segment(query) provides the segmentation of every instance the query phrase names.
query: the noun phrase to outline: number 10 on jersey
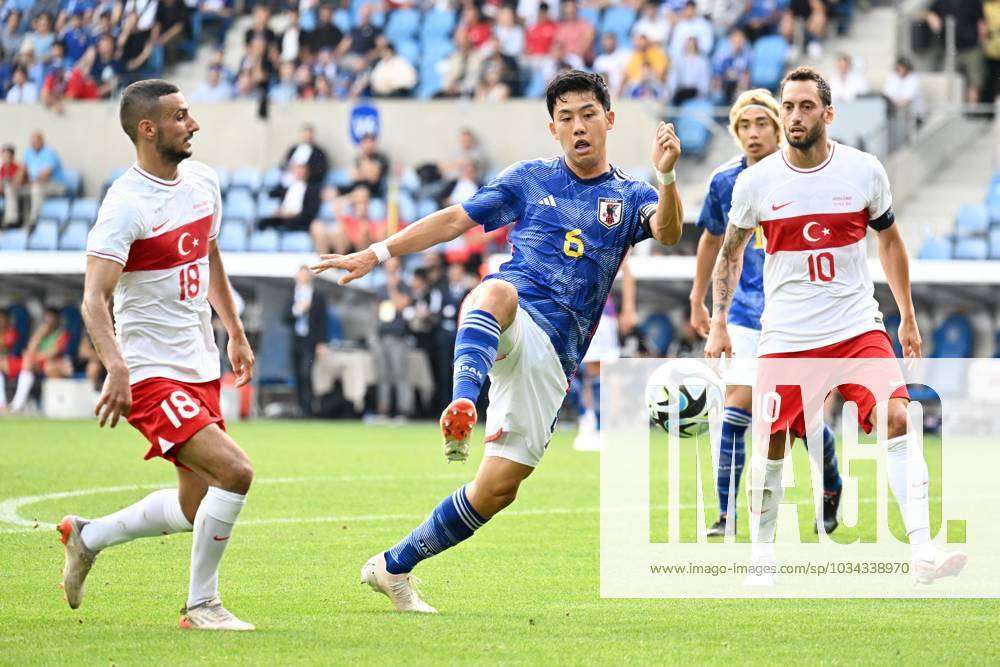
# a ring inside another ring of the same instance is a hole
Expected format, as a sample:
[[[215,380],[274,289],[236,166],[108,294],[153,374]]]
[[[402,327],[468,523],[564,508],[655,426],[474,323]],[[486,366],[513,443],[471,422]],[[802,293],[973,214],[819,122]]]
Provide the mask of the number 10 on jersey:
[[[197,263],[193,263],[183,268],[179,273],[180,301],[191,300],[197,298],[200,288],[200,270]]]
[[[818,280],[824,282],[831,282],[835,277],[835,269],[834,258],[832,254],[828,252],[822,252],[815,255],[811,254],[807,256],[807,265],[809,273],[809,278],[812,283]]]

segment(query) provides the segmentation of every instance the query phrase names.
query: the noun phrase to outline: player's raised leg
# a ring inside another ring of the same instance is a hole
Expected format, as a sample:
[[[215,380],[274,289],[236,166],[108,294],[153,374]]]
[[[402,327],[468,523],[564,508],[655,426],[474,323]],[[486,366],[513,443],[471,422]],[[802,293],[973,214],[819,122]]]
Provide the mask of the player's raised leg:
[[[251,630],[255,627],[240,620],[223,607],[218,591],[218,568],[245,500],[253,478],[253,471],[248,457],[232,438],[216,425],[212,424],[203,429],[188,441],[178,454],[178,461],[190,469],[200,480],[191,480],[194,487],[184,499],[190,512],[199,489],[207,487],[193,519],[193,532],[189,594],[179,622],[182,628],[213,630]]]
[[[445,455],[450,460],[465,461],[468,456],[470,436],[478,417],[475,406],[485,380],[496,359],[500,336],[514,321],[518,307],[516,287],[503,280],[493,278],[478,285],[467,297],[456,336],[454,355],[453,396],[451,402],[442,414],[440,421],[444,442]]]

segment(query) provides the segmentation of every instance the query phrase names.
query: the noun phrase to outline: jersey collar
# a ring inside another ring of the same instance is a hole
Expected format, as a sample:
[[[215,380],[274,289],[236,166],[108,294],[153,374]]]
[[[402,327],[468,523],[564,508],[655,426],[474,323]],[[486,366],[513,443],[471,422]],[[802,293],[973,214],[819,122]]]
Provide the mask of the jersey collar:
[[[616,173],[616,168],[609,163],[609,171],[590,179],[584,179],[575,174],[568,166],[565,161],[565,156],[559,157],[559,163],[563,171],[578,183],[589,186],[601,184],[611,178]]]
[[[171,181],[167,181],[155,176],[140,168],[137,162],[132,165],[132,169],[140,176],[159,187],[168,189],[179,185],[182,179],[182,176],[179,171],[177,179]]]

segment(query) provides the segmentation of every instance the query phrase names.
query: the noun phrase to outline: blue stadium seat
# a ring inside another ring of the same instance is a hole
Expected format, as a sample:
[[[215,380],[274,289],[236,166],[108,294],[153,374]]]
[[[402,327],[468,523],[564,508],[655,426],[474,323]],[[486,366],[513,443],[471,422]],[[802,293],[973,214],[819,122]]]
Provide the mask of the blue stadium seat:
[[[1000,226],[991,230],[989,234],[989,253],[990,259],[1000,259]]]
[[[415,67],[419,65],[420,59],[420,47],[417,41],[407,38],[394,43],[397,53],[410,62]]]
[[[932,339],[933,345],[932,358],[967,358],[973,355],[974,335],[972,326],[968,318],[961,314],[955,313],[945,319],[939,327],[933,332]]]
[[[629,44],[629,34],[636,17],[635,10],[627,6],[619,5],[617,6],[611,6],[606,9],[599,30],[600,33],[611,32],[617,36],[619,44]]]
[[[91,225],[96,221],[99,206],[98,201],[94,198],[78,198],[72,202],[69,214],[69,221],[81,220],[86,222]]]
[[[60,226],[68,220],[70,212],[70,199],[62,197],[49,198],[44,201],[39,215],[39,219],[55,220]]]
[[[90,227],[90,222],[86,222],[82,220],[72,220],[67,225],[59,241],[59,250],[84,250],[86,247],[87,237]]]
[[[943,237],[929,237],[924,240],[918,255],[919,259],[926,260],[947,260],[952,258],[953,252],[952,244],[950,240]]]
[[[23,251],[27,249],[28,238],[26,230],[21,229],[5,230],[0,237],[0,251]]]
[[[226,218],[239,219],[248,222],[255,220],[256,204],[252,196],[248,191],[240,189],[236,189],[227,194],[223,210],[223,214]]]
[[[382,221],[386,219],[387,211],[387,206],[385,201],[381,199],[375,198],[370,200],[368,209],[369,217],[375,221]]]
[[[578,17],[581,19],[586,21],[596,28],[600,22],[600,10],[594,7],[582,6],[578,5]]]
[[[282,170],[278,167],[271,167],[264,172],[262,183],[262,189],[267,192],[272,190],[281,184]]]
[[[434,200],[425,198],[420,200],[417,205],[417,215],[418,219],[428,216],[438,210],[439,206]]]
[[[1000,200],[987,205],[990,222],[992,226],[1000,226]]]
[[[989,255],[989,246],[987,241],[982,238],[960,238],[956,240],[954,252],[954,259],[969,260],[985,260]]]
[[[420,30],[421,39],[424,43],[437,39],[449,38],[455,26],[455,12],[437,9],[432,9],[425,14],[423,23]]]
[[[278,198],[270,197],[265,193],[263,192],[258,196],[256,213],[257,219],[259,219],[273,215],[279,207],[281,202]]]
[[[665,356],[673,337],[673,325],[668,316],[663,313],[654,313],[647,318],[640,327],[645,336],[656,349],[655,353],[659,356]]]
[[[116,167],[118,168],[113,168],[109,171],[105,180],[105,185],[109,185],[115,180],[121,176],[129,167]]]
[[[28,250],[39,250],[50,251],[56,249],[59,235],[59,223],[50,219],[40,219],[31,234],[28,243]]]
[[[441,90],[443,85],[441,76],[436,66],[436,63],[431,63],[425,59],[420,69],[419,83],[416,92],[417,97],[424,100],[432,98]]]
[[[80,172],[76,170],[64,168],[63,171],[63,181],[66,186],[67,191],[66,193],[68,197],[73,198],[78,197],[82,191],[82,178]]]
[[[233,171],[229,185],[229,190],[242,189],[255,193],[260,189],[262,181],[262,175],[256,168],[250,167],[242,167]]]
[[[323,201],[320,207],[318,215],[319,218],[326,221],[331,221],[336,219],[333,203],[332,201]]]
[[[227,221],[222,223],[218,239],[219,248],[223,251],[228,252],[242,252],[247,250],[247,235],[246,228],[241,222],[229,222]]]
[[[281,233],[279,248],[281,252],[288,252],[309,253],[314,251],[312,240],[308,232],[299,231]]]
[[[984,205],[976,204],[964,204],[960,208],[956,218],[956,233],[959,238],[965,236],[985,233],[989,226],[989,217],[987,209]]]
[[[352,180],[350,172],[348,169],[342,168],[329,171],[326,180],[326,185],[339,188],[346,187],[351,184]]]
[[[279,247],[279,240],[278,233],[274,228],[255,232],[250,237],[248,249],[253,252],[277,252]]]
[[[1000,204],[1000,168],[994,174],[991,180],[985,201],[987,205],[992,207]]]
[[[697,157],[703,157],[707,151],[712,136],[708,125],[711,121],[713,110],[711,102],[707,100],[689,100],[681,106],[681,115],[677,118],[676,127],[677,134],[686,154]]]
[[[448,37],[434,37],[432,38],[423,38],[421,42],[422,60],[422,69],[436,64],[450,55],[454,50],[454,44]]]
[[[220,166],[215,166],[214,169],[219,179],[220,185],[220,191],[224,194],[226,193],[229,187],[231,179],[231,173],[228,168]]]
[[[343,328],[341,319],[335,308],[330,304],[327,309],[328,334],[327,338],[327,342],[339,341],[344,339]]]
[[[400,8],[392,12],[389,16],[385,26],[385,36],[394,44],[398,45],[399,42],[412,39],[417,33],[419,27],[421,16],[418,10],[412,9]]]
[[[762,87],[773,91],[777,88],[783,73],[788,54],[788,45],[784,38],[778,35],[770,35],[759,38],[753,45],[750,70],[750,87]]]
[[[398,210],[399,218],[405,222],[411,222],[417,220],[417,206],[415,201],[411,195],[405,192],[400,192],[398,200]]]
[[[352,25],[351,13],[345,9],[339,9],[334,13],[333,20],[333,24],[337,26],[345,35],[350,32]]]

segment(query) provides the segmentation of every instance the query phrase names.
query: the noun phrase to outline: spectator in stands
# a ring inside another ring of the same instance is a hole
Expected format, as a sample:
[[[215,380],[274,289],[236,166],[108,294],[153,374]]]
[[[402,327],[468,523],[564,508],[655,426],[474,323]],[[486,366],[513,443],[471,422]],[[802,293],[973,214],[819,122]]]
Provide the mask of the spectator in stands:
[[[442,311],[447,301],[447,286],[432,280],[431,270],[427,267],[418,267],[413,273],[410,283],[410,291],[413,303],[409,325],[416,338],[417,346],[424,351],[430,361],[435,385],[431,408],[432,413],[439,414],[451,399],[451,351],[454,345],[454,333],[444,328]]]
[[[659,45],[652,42],[644,34],[637,34],[634,39],[634,50],[625,67],[625,88],[629,97],[633,95],[638,85],[648,78],[651,72],[657,79],[662,81],[668,69],[670,62],[668,56]]]
[[[370,84],[371,92],[374,97],[408,97],[417,83],[417,71],[408,60],[398,54],[393,46],[384,36],[380,36],[378,40],[379,44],[377,48],[379,55],[370,75]]]
[[[327,101],[336,99],[330,80],[323,76],[316,75],[314,83],[314,94],[313,99],[323,101]]]
[[[323,50],[336,51],[343,40],[344,36],[340,29],[333,22],[334,9],[330,3],[323,3],[318,7],[316,25],[313,30],[303,36],[304,43],[316,54]]]
[[[278,79],[276,83],[269,88],[268,97],[272,102],[281,103],[290,103],[298,97],[299,90],[295,78],[296,68],[294,62],[281,62],[278,69]]]
[[[737,95],[749,87],[749,75],[751,51],[743,31],[739,27],[730,29],[727,41],[718,49],[713,63],[713,88],[721,97],[723,102],[728,105],[732,103]]]
[[[2,226],[17,226],[20,222],[20,201],[21,189],[25,182],[25,170],[15,159],[15,147],[11,144],[5,144],[0,151],[0,193],[4,198],[4,208],[2,222]],[[0,335],[4,330],[0,328]]]
[[[625,78],[625,71],[632,54],[631,50],[618,44],[618,38],[614,33],[606,32],[601,36],[601,54],[595,60],[593,66],[594,71],[602,75],[613,98],[616,98],[622,94]],[[649,39],[648,33],[642,31],[645,36]]]
[[[993,104],[996,98],[1000,93],[1000,0],[984,0],[983,7],[987,28],[987,33],[984,46],[984,54],[986,58],[986,79],[980,102],[987,104]]]
[[[64,0],[28,0],[24,2],[18,2],[21,6],[30,8],[27,16],[29,23],[34,23],[40,16],[45,15],[49,17],[55,33],[56,20],[60,17]]]
[[[312,369],[316,356],[322,354],[328,340],[328,326],[327,305],[324,296],[315,289],[313,275],[307,266],[301,266],[296,274],[292,298],[286,310],[286,321],[293,333],[290,353],[295,381],[297,401],[301,417],[311,417],[314,413],[312,379]]]
[[[714,41],[714,28],[708,20],[697,14],[697,4],[692,0],[688,0],[681,11],[677,22],[672,29],[667,52],[671,60],[676,61],[682,56],[687,46],[688,40],[693,37],[697,43],[699,52],[703,54],[711,54]]]
[[[11,321],[9,313],[6,309],[0,309],[0,414],[7,412],[7,379],[19,374],[21,362],[19,357],[14,356],[15,347],[18,339],[18,333]]]
[[[779,31],[789,44],[794,43],[797,24],[802,23],[804,30],[804,37],[807,56],[815,60],[822,57],[822,43],[826,33],[827,17],[826,6],[823,0],[791,0],[784,12],[780,24]]]
[[[550,15],[550,6],[545,2],[541,2],[538,6],[537,19],[527,30],[525,36],[525,52],[530,57],[547,56],[551,51],[558,25]]]
[[[919,124],[923,119],[925,111],[922,97],[921,82],[910,60],[905,57],[899,57],[896,62],[893,72],[888,75],[884,84],[883,93],[891,102],[892,108],[897,117],[904,118],[909,117]]]
[[[587,21],[579,17],[577,4],[575,0],[563,0],[561,4],[561,16],[553,41],[560,46],[564,54],[578,57],[581,61],[590,62],[592,58],[592,52],[595,36],[595,27]]]
[[[264,39],[265,51],[269,53],[269,56],[276,52],[272,52],[272,47],[276,49],[278,39],[274,30],[270,28],[269,24],[271,17],[271,12],[267,3],[260,3],[255,5],[252,14],[252,23],[250,28],[245,31],[244,38],[244,42],[245,46],[250,47],[256,39]]]
[[[296,166],[304,164],[307,168],[307,181],[320,187],[325,180],[329,169],[329,162],[326,152],[315,142],[315,129],[312,124],[306,123],[300,129],[299,141],[287,150],[281,166],[283,171],[282,182],[287,188],[294,180],[292,172]]]
[[[192,38],[190,10],[183,0],[158,0],[156,14],[156,20],[159,30],[158,45],[163,48],[166,65],[171,66],[178,62],[184,55],[185,42]]]
[[[626,87],[625,96],[629,99],[641,100],[662,101],[665,94],[665,84],[663,78],[650,63],[646,62],[642,66],[637,79],[630,78]]]
[[[523,28],[518,22],[517,16],[513,8],[509,5],[503,5],[498,12],[495,30],[496,37],[499,43],[499,50],[504,55],[517,58],[525,53],[525,32]]]
[[[22,367],[18,376],[16,391],[10,405],[11,411],[16,413],[24,409],[28,401],[37,376],[40,375],[47,378],[64,378],[72,375],[72,366],[68,347],[69,335],[62,323],[57,309],[49,307],[45,309],[41,324],[32,335],[25,349]]]
[[[91,46],[95,43],[96,39],[90,28],[84,24],[84,18],[85,10],[81,7],[77,7],[70,16],[68,25],[59,38],[66,48],[66,56],[72,64],[77,62]]]
[[[984,76],[983,46],[987,38],[987,29],[982,0],[933,0],[926,14],[926,20],[931,30],[937,37],[937,58],[939,66],[944,57],[944,27],[946,18],[953,18],[955,23],[955,38],[956,60],[959,69],[965,77],[966,85],[966,98],[969,104],[978,104]]]
[[[232,85],[223,77],[223,73],[220,67],[215,66],[209,68],[207,74],[206,79],[200,83],[191,96],[192,102],[207,103],[211,103],[229,101],[235,97],[235,91]]]
[[[372,23],[372,15],[374,11],[374,5],[367,3],[361,5],[358,11],[357,23],[351,29],[346,39],[341,42],[339,49],[341,53],[349,53],[360,57],[367,61],[373,57],[377,38],[381,34],[381,30]]]
[[[447,205],[453,205],[463,203],[478,191],[482,184],[478,175],[475,164],[467,160],[460,162],[458,170],[458,176],[453,185],[447,199]]]
[[[868,94],[870,89],[866,79],[848,54],[841,53],[836,57],[834,74],[829,79],[832,98],[834,103],[851,101],[861,96]]]
[[[91,48],[74,64],[69,73],[64,92],[65,100],[94,100],[99,98],[101,93],[100,88],[91,75],[95,54]]]
[[[492,34],[492,25],[477,5],[473,4],[467,4],[462,11],[461,19],[456,28],[456,32],[463,32],[474,49],[480,48]]]
[[[350,189],[354,190],[359,184],[367,187],[372,195],[380,198],[385,196],[389,169],[389,159],[383,152],[378,149],[378,138],[373,134],[366,134],[360,139],[359,150],[354,166],[351,171],[352,185]]]
[[[30,136],[29,147],[24,154],[24,159],[30,195],[30,204],[28,220],[29,224],[33,225],[40,213],[45,197],[50,196],[61,196],[67,191],[63,179],[61,160],[55,150],[45,144],[44,137],[40,131],[35,131]]]
[[[117,57],[114,38],[109,34],[102,34],[97,41],[95,56],[91,68],[91,76],[98,85],[100,97],[106,99],[112,96],[117,89],[120,78],[123,72],[123,66],[121,60]]]
[[[279,56],[282,61],[298,61],[301,48],[306,46],[306,49],[311,51],[305,43],[305,35],[300,26],[300,16],[298,11],[294,6],[287,12],[287,26],[280,39],[280,45]]]
[[[489,167],[489,159],[478,138],[471,128],[460,128],[458,139],[459,147],[451,160],[437,162],[439,173],[453,178],[457,177],[463,165],[467,163],[473,166],[476,181],[482,181]]]
[[[142,29],[141,18],[146,12],[141,15],[135,12],[126,14],[121,32],[118,37],[118,51],[123,62],[123,76],[126,84],[143,78],[144,70],[148,69],[151,71],[155,69],[151,60],[159,33],[158,25],[154,23],[150,29]]]
[[[743,21],[741,26],[750,42],[755,42],[758,38],[775,33],[781,21],[782,16],[777,0],[749,0],[749,6],[747,11],[743,16]]]
[[[396,414],[405,417],[414,416],[414,391],[409,367],[408,358],[413,348],[413,341],[406,317],[412,309],[412,302],[408,290],[401,280],[398,258],[392,258],[385,263],[386,275],[386,286],[377,303],[378,329],[371,346],[378,373],[377,396],[377,411],[381,417],[391,416],[391,400],[394,389],[396,400]]]
[[[511,94],[509,86],[502,81],[502,68],[494,66],[487,68],[483,75],[482,80],[477,87],[474,97],[476,101],[492,103],[505,101],[509,98]]]
[[[642,5],[639,17],[631,29],[631,35],[633,39],[640,34],[645,35],[650,42],[657,44],[666,44],[670,30],[670,25],[660,3],[654,0],[649,0]],[[603,49],[604,54],[610,52]]]
[[[53,30],[53,17],[48,14],[40,14],[32,22],[33,29],[25,35],[24,39],[21,45],[21,50],[30,49],[34,53],[36,58],[42,60],[46,59],[52,46],[56,41],[56,36]]]
[[[479,72],[480,84],[484,81],[489,71],[495,69],[500,83],[506,88],[508,95],[512,97],[519,95],[522,87],[521,82],[521,67],[518,60],[501,52],[498,39],[491,36],[478,51],[480,59]]]
[[[68,77],[68,67],[63,56],[65,47],[60,43],[55,43],[50,50],[50,59],[42,84],[40,96],[45,107],[59,113],[63,112],[61,103],[64,96]]]
[[[700,98],[707,98],[711,81],[711,69],[707,57],[699,52],[697,39],[692,36],[688,40],[685,50],[681,57],[671,66],[667,80],[666,94],[673,104],[678,106],[691,99]]]
[[[218,47],[222,47],[225,43],[226,36],[234,18],[234,0],[201,0],[200,16],[203,33]]]
[[[739,26],[747,9],[746,0],[708,0],[703,7],[705,15],[716,28],[718,32],[726,33]]]
[[[256,91],[259,95],[267,92],[270,81],[275,71],[274,61],[268,51],[268,42],[265,36],[257,35],[252,40],[240,64],[237,85],[238,92],[241,97],[249,95],[249,91]],[[243,82],[239,80],[245,75]]]
[[[21,46],[25,36],[21,26],[22,18],[22,13],[16,8],[9,11],[0,31],[0,50],[11,57],[20,52]]]
[[[363,185],[357,185],[346,198],[341,198],[335,202],[337,219],[329,225],[320,220],[315,220],[310,227],[310,232],[318,253],[323,254],[332,251],[338,254],[344,254],[366,248],[372,242],[380,240],[385,236],[385,222],[370,219],[369,205],[371,196],[368,188]]]
[[[298,164],[292,167],[292,182],[287,186],[282,186],[273,193],[281,197],[281,203],[274,215],[264,218],[258,222],[258,229],[276,228],[285,231],[307,231],[318,213],[320,206],[320,186],[316,183],[309,183],[308,178],[309,171],[307,164]]]
[[[25,67],[21,65],[14,66],[12,77],[12,85],[6,94],[5,101],[9,104],[33,104],[37,102],[39,98],[39,93],[38,86],[28,79],[28,73]]]

